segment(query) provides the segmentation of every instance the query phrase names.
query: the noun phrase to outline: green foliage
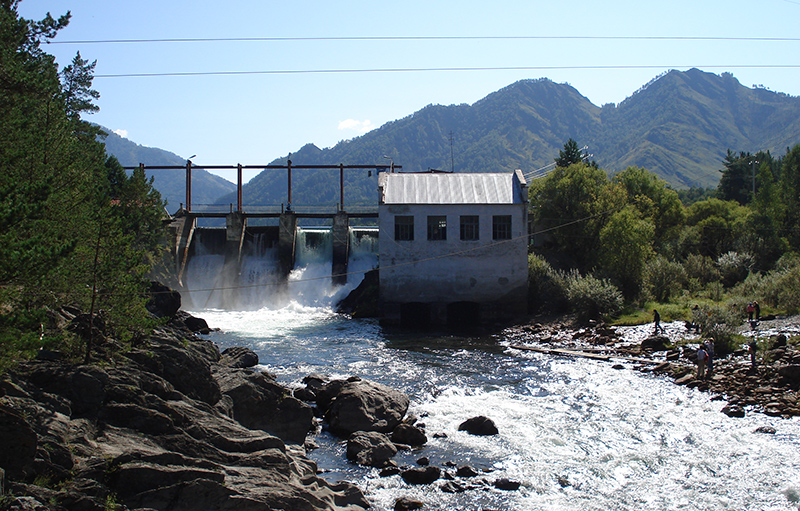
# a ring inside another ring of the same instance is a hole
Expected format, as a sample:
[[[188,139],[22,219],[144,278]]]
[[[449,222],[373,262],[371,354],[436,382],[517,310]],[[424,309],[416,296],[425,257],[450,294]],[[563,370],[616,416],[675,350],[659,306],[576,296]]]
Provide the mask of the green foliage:
[[[711,338],[714,342],[715,354],[718,356],[724,356],[734,351],[738,346],[741,340],[736,332],[738,327],[741,323],[741,312],[731,305],[719,305],[702,308],[702,313],[698,315],[702,335],[707,338]]]
[[[622,310],[624,302],[622,294],[609,280],[595,278],[591,275],[582,276],[574,270],[563,275],[563,278],[567,299],[573,312],[577,313],[579,320],[599,319],[605,316],[614,316]]]
[[[719,269],[723,285],[730,287],[745,279],[752,267],[753,263],[753,258],[749,254],[730,251],[722,255],[717,259],[716,264]]]
[[[570,138],[564,145],[564,148],[559,151],[559,156],[555,159],[556,167],[568,167],[573,164],[581,163],[584,158],[582,153],[576,141]]]
[[[682,289],[686,288],[687,278],[687,273],[682,264],[669,260],[663,256],[658,256],[649,260],[645,265],[643,273],[643,282],[644,288],[648,297],[658,302],[664,303],[669,301],[674,297],[679,295]]]
[[[36,349],[54,340],[64,352],[73,353],[70,340],[43,336],[44,318],[37,322],[23,319],[66,305],[74,305],[93,315],[101,312],[113,322],[120,341],[128,340],[139,330],[149,328],[149,316],[144,307],[145,274],[162,249],[162,200],[142,174],[126,177],[114,160],[107,160],[102,143],[96,141],[99,130],[79,117],[97,110],[91,101],[99,96],[91,89],[93,66],[78,55],[60,74],[54,59],[40,49],[41,40],[51,38],[68,23],[69,15],[35,22],[17,17],[16,2],[3,2],[0,6],[0,166],[0,271],[0,335],[3,339],[5,360],[28,356]],[[87,358],[92,345],[86,344]]]
[[[528,290],[529,294],[528,301],[530,310],[542,312],[546,311],[558,313],[567,311],[569,307],[563,276],[558,272],[541,256],[531,253],[528,257]]]
[[[645,265],[653,252],[652,247],[655,229],[654,225],[648,220],[642,219],[636,209],[632,206],[628,206],[612,215],[599,234],[600,245],[599,252],[599,262],[604,272],[610,276],[613,281],[619,284],[625,296],[631,299],[638,294]]]

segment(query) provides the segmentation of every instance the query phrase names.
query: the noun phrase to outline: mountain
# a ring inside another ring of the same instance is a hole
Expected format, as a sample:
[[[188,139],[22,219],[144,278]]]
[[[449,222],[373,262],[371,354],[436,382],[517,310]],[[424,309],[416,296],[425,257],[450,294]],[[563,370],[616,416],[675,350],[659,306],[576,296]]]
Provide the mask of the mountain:
[[[146,175],[154,177],[154,186],[167,201],[168,210],[174,212],[181,203],[185,202],[185,170],[151,169],[147,166],[186,166],[186,159],[165,150],[140,145],[118,135],[106,128],[101,127],[107,134],[104,140],[107,154],[115,156],[123,166],[128,167],[137,166],[141,163],[145,164]],[[236,185],[203,169],[195,168],[192,172],[192,204],[213,204],[219,197],[236,191]]]
[[[611,174],[633,165],[643,167],[661,176],[675,188],[716,186],[727,150],[756,152],[764,149],[781,156],[787,147],[800,143],[800,98],[760,88],[745,88],[729,72],[718,75],[694,69],[683,72],[673,70],[656,77],[620,103],[596,106],[569,84],[557,84],[548,79],[523,80],[503,88],[470,105],[430,105],[402,119],[390,122],[370,132],[323,150],[309,143],[290,155],[294,165],[389,164],[388,156],[405,171],[435,169],[462,172],[495,172],[522,169],[526,174],[552,163],[569,138],[589,147],[592,159]],[[339,204],[339,171],[296,169],[292,176],[292,201],[294,206]],[[183,158],[163,150],[141,146],[110,132],[106,140],[107,152],[116,156],[124,166],[145,165],[186,165]],[[245,205],[279,205],[288,201],[286,170],[264,170],[242,188]],[[195,169],[192,182],[193,204],[236,203],[235,185],[201,169]],[[377,172],[349,170],[345,174],[345,206],[376,202]],[[179,170],[152,170],[156,187],[174,208],[185,199],[185,174]],[[276,158],[271,164],[285,164],[288,157]]]
[[[451,170],[467,172],[493,172],[520,169],[528,173],[551,163],[570,137],[588,146],[593,159],[611,174],[633,165],[641,166],[661,176],[675,188],[717,186],[726,150],[755,152],[764,149],[780,155],[789,146],[800,143],[800,98],[763,89],[743,87],[730,73],[718,75],[694,69],[684,72],[672,70],[652,80],[618,105],[608,104],[598,108],[571,86],[544,79],[519,81],[491,94],[471,105],[430,105],[402,119],[390,122],[364,135],[322,150],[310,143],[290,155],[294,164],[386,164],[385,154],[406,171],[434,169]],[[292,177],[294,204],[338,202],[338,172],[298,170]],[[286,172],[265,171],[251,180],[243,189],[244,203],[279,203],[286,200]],[[374,201],[376,183],[364,175],[346,178],[345,197],[368,197]],[[232,195],[219,199],[220,204],[234,201]],[[278,158],[273,164],[285,163],[287,158]],[[454,140],[451,154],[450,133]]]

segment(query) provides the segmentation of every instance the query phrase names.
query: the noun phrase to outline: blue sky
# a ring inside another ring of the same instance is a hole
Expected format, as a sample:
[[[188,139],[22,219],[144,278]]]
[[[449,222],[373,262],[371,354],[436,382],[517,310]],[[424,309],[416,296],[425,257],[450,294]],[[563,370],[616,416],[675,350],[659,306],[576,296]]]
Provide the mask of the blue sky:
[[[18,8],[23,18],[40,19],[49,11],[55,16],[71,11],[72,21],[45,50],[66,66],[77,51],[96,64],[94,87],[101,94],[98,113],[88,117],[137,143],[169,150],[202,165],[265,164],[310,142],[324,149],[432,104],[470,104],[517,80],[543,77],[571,85],[597,105],[620,102],[663,71],[696,67],[714,73],[730,72],[745,86],[761,85],[778,92],[800,97],[800,0],[586,1],[375,1],[194,1],[23,0]],[[151,40],[147,42],[107,42],[122,40]],[[164,41],[177,39],[204,39],[200,41]]]

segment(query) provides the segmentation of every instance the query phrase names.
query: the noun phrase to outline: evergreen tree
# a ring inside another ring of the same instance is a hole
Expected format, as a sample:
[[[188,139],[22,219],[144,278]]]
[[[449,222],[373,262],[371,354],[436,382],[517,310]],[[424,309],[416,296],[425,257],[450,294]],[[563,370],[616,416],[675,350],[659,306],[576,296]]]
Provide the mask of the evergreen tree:
[[[584,158],[576,141],[570,138],[564,145],[564,149],[559,151],[559,157],[555,159],[556,167],[569,167],[570,165],[582,162]]]

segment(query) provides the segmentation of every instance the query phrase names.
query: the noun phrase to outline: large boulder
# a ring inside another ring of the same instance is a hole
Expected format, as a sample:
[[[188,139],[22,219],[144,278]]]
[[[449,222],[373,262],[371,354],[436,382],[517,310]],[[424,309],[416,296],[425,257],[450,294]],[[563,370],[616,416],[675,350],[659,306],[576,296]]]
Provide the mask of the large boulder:
[[[221,354],[220,365],[232,368],[248,368],[256,366],[259,361],[258,355],[251,349],[244,347],[231,347],[224,350]]]
[[[182,303],[180,293],[158,282],[152,281],[150,285],[149,292],[150,297],[146,305],[147,310],[157,317],[162,318],[171,318],[175,316],[180,308]]]
[[[386,466],[393,456],[397,454],[397,448],[389,438],[382,433],[358,431],[352,434],[347,441],[347,449],[346,451],[347,459],[361,465],[381,468]]]
[[[242,370],[223,370],[215,374],[222,393],[231,398],[232,416],[237,422],[250,429],[262,430],[274,435],[289,443],[302,444],[313,427],[313,410],[309,405],[287,394],[286,389],[265,373]]]
[[[459,431],[465,431],[470,434],[474,435],[483,436],[497,435],[499,432],[496,426],[492,420],[484,416],[478,416],[469,419],[460,424],[458,428]]]
[[[390,388],[384,385],[364,380],[346,382],[333,399],[325,415],[330,431],[341,436],[348,436],[355,431],[376,431],[389,434],[400,423],[408,410],[409,402],[408,396],[401,392]]]
[[[201,340],[187,341],[179,338],[166,329],[159,328],[152,334],[147,348],[133,350],[125,355],[146,370],[164,378],[180,392],[192,398],[200,400],[212,405],[218,402],[221,396],[219,386],[212,376],[212,365],[220,360],[220,352],[211,342]]]
[[[669,338],[665,336],[659,335],[654,335],[656,336],[651,336],[645,339],[641,342],[640,347],[643,350],[647,350],[656,352],[659,351],[664,351],[668,350],[671,346]]]
[[[34,459],[36,455],[38,442],[36,434],[26,420],[16,411],[6,406],[0,405],[0,468],[11,478],[22,478],[33,472]]]
[[[392,431],[391,436],[392,441],[399,444],[406,444],[412,446],[419,446],[425,444],[427,441],[427,437],[422,429],[409,424],[400,424]]]
[[[401,478],[408,484],[420,485],[421,484],[430,484],[437,480],[441,477],[441,470],[439,467],[431,466],[425,466],[427,467],[413,468],[401,472]]]

